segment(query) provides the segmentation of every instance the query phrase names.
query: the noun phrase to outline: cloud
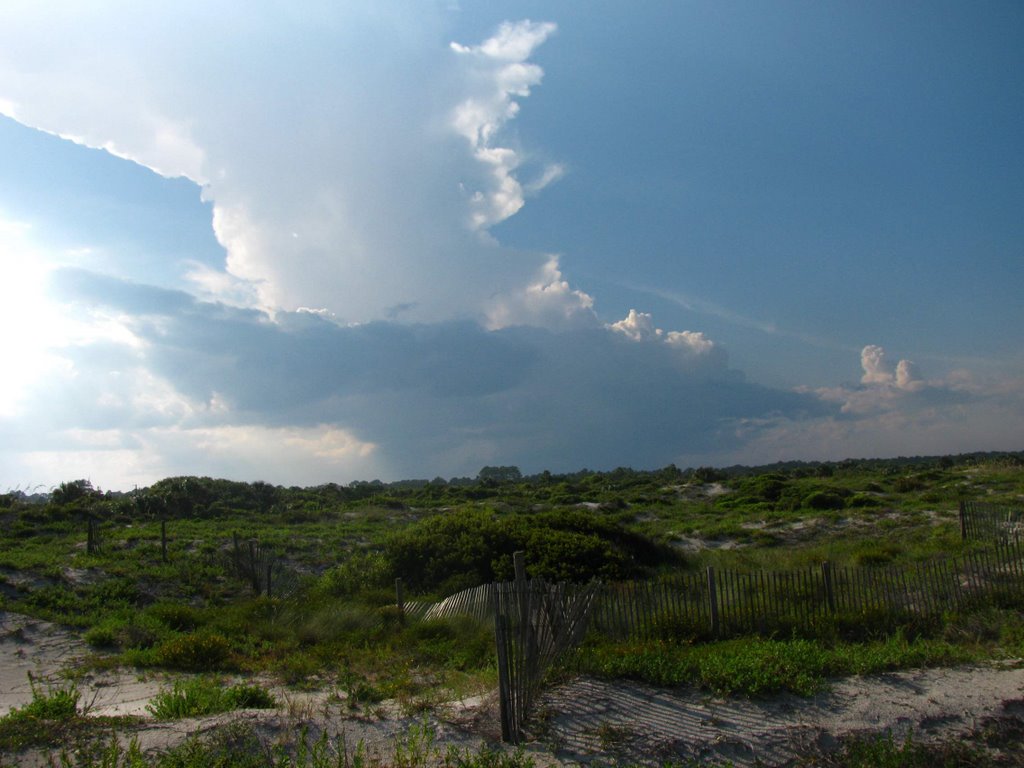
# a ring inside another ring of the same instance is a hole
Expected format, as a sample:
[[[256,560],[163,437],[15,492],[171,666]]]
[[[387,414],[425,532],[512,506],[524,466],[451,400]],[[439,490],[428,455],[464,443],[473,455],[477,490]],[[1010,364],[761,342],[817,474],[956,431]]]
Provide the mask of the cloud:
[[[132,344],[98,340],[69,345],[61,351],[70,371],[66,380],[50,382],[62,395],[59,408],[53,408],[55,391],[39,389],[24,418],[48,434],[119,434],[167,457],[165,466],[182,466],[183,458],[170,447],[195,440],[197,455],[240,476],[254,476],[261,453],[241,451],[237,433],[272,439],[286,431],[337,430],[338,450],[317,453],[321,469],[334,457],[337,474],[352,477],[353,467],[383,477],[471,474],[490,461],[519,464],[526,470],[668,464],[684,449],[724,449],[736,441],[731,422],[783,413],[795,420],[828,411],[815,396],[761,388],[721,363],[682,366],[679,351],[666,337],[657,343],[639,343],[598,323],[560,330],[518,325],[488,330],[466,320],[427,324],[371,323],[345,326],[320,313],[279,311],[274,318],[261,311],[196,300],[187,294],[64,268],[53,277],[54,290],[79,311],[116,317]],[[298,442],[305,455],[313,455],[315,439]]]
[[[651,314],[631,309],[626,317],[621,320],[605,326],[610,330],[620,334],[635,342],[645,342],[662,343],[689,358],[704,358],[723,368],[726,364],[726,356],[724,351],[701,332],[689,331],[670,331],[666,333],[663,329],[655,327]]]
[[[323,307],[348,323],[383,319],[398,304],[409,322],[433,322],[456,318],[485,319],[496,304],[528,287],[549,257],[505,248],[481,234],[522,207],[526,195],[538,192],[565,173],[560,163],[535,168],[505,130],[544,73],[529,57],[555,32],[553,23],[510,21],[479,43],[450,42],[443,13],[436,6],[376,0],[344,4],[312,2],[298,15],[283,8],[258,14],[239,4],[182,3],[159,10],[120,2],[46,15],[46,35],[38,35],[39,9],[19,4],[0,7],[0,97],[19,121],[138,162],[166,176],[184,175],[202,186],[204,199],[212,204],[213,230],[226,251],[222,265],[188,266],[187,277],[204,297],[273,311]]]
[[[495,299],[488,313],[487,325],[491,330],[516,325],[532,325],[555,329],[596,327],[599,323],[593,308],[593,298],[584,292],[572,288],[562,276],[558,256],[551,256],[538,273],[534,281],[521,290],[508,293]]]
[[[306,486],[321,484],[328,477],[341,482],[377,476],[379,468],[375,460],[375,446],[357,441],[344,430],[332,426],[294,427],[270,427],[259,425],[233,425],[207,428],[155,427],[128,433],[123,429],[69,429],[57,433],[52,448],[14,452],[6,445],[0,454],[10,476],[31,479],[11,486],[32,487],[31,478],[90,478],[103,489],[129,489],[133,486],[145,486],[162,477],[184,475],[216,476]],[[56,483],[45,482],[44,489]]]
[[[696,463],[820,456],[825,449],[905,453],[925,438],[945,446],[955,433],[1020,435],[1020,383],[995,385],[969,370],[927,380],[905,359],[890,367],[880,346],[865,347],[859,384],[785,392],[753,383],[728,363],[724,348],[698,330],[664,330],[640,310],[605,326],[590,294],[572,285],[556,255],[505,248],[487,232],[567,172],[565,163],[541,163],[514,135],[515,120],[545,76],[533,58],[557,31],[550,22],[510,21],[480,39],[454,42],[438,5],[387,0],[341,3],[318,0],[255,14],[242,3],[181,2],[165,8],[112,0],[104,4],[63,3],[59,13],[32,3],[0,3],[0,110],[23,123],[194,182],[209,207],[196,206],[224,247],[200,254],[155,252],[110,253],[87,241],[75,253],[48,251],[32,241],[31,228],[0,220],[3,277],[15,290],[0,316],[19,353],[16,393],[4,382],[0,432],[4,468],[18,484],[42,474],[53,482],[79,475],[119,487],[172,474],[200,473],[303,484],[360,478],[474,474],[484,463],[519,464],[525,471]],[[685,306],[770,334],[778,329],[681,294],[648,291]]]
[[[861,354],[861,363],[864,373],[860,381],[867,385],[884,385],[907,391],[919,391],[925,384],[920,379],[915,366],[911,361],[903,359],[899,361],[894,374],[886,362],[884,349],[876,345],[868,345],[863,348]]]
[[[735,448],[727,453],[702,455],[702,459],[709,462],[762,464],[790,460],[833,460],[895,456],[936,455],[995,450],[1018,451],[1024,428],[1024,380],[1001,377],[985,377],[964,369],[955,370],[941,378],[923,379],[909,362],[901,359],[894,372],[886,365],[884,348],[869,344],[861,353],[862,380],[859,384],[822,388],[798,387],[797,392],[816,397],[823,405],[833,407],[808,418],[795,419],[783,413],[734,421]]]
[[[541,82],[543,69],[527,61],[533,53],[557,29],[554,23],[521,22],[502,24],[495,35],[476,47],[452,43],[452,50],[470,63],[474,92],[454,108],[451,124],[469,143],[474,157],[490,171],[485,188],[468,191],[472,211],[470,221],[474,229],[485,229],[514,215],[524,205],[524,188],[514,174],[521,162],[520,153],[510,147],[495,145],[504,125],[518,114],[519,102],[515,99],[528,97],[531,88]],[[563,175],[564,166],[551,163],[527,188],[531,193],[539,191]]]

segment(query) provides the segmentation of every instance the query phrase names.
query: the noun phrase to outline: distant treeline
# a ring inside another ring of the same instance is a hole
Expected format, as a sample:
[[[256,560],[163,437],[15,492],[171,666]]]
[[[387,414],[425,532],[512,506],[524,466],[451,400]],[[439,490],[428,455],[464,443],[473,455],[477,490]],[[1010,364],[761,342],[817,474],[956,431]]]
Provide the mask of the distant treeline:
[[[0,508],[29,504],[92,506],[100,502],[117,502],[122,511],[149,515],[181,517],[227,509],[266,513],[282,505],[319,509],[357,502],[400,505],[420,500],[426,502],[485,500],[499,497],[512,488],[550,488],[558,486],[566,491],[566,503],[583,489],[635,489],[693,482],[708,483],[767,474],[783,474],[792,477],[829,476],[844,472],[872,472],[892,474],[984,464],[1003,464],[1007,466],[1024,466],[1024,451],[1018,452],[978,452],[955,455],[901,457],[882,459],[847,459],[840,461],[790,461],[758,466],[703,467],[680,469],[673,464],[657,470],[637,470],[623,466],[606,472],[583,469],[568,473],[541,472],[525,476],[516,466],[485,466],[473,477],[423,479],[354,481],[347,484],[330,483],[306,488],[277,486],[262,481],[246,482],[195,476],[165,478],[148,487],[126,492],[100,490],[84,479],[65,482],[45,493],[13,490],[0,494]]]

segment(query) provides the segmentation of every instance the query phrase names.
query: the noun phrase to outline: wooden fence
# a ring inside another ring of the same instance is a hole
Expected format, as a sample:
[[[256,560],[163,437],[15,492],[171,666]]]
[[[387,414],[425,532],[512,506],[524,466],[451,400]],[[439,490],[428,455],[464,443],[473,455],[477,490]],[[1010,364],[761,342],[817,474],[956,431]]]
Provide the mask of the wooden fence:
[[[395,582],[400,620],[434,620],[465,616],[480,621],[493,621],[499,678],[499,702],[502,738],[507,742],[520,743],[524,725],[539,691],[543,676],[560,655],[578,643],[587,629],[587,620],[602,585],[595,581],[587,585],[553,584],[540,579],[526,580],[524,554],[518,551],[514,557],[516,578],[513,582],[493,583],[461,591],[437,602],[405,601],[401,580]]]
[[[226,564],[229,571],[238,578],[248,584],[255,596],[263,594],[269,598],[287,596],[297,589],[299,582],[298,574],[270,547],[253,538],[242,540],[236,532],[232,540],[232,546],[226,554]]]
[[[587,629],[587,619],[599,586],[596,582],[586,585],[551,584],[539,579],[526,580],[524,570],[517,568],[517,581],[493,585],[495,634],[499,679],[499,702],[502,739],[517,745],[523,736],[523,728],[541,688],[541,682],[548,669],[563,653],[580,642]]]
[[[434,619],[467,616],[483,621],[493,617],[498,661],[502,736],[507,741],[518,742],[545,672],[558,656],[575,645],[588,630],[615,639],[640,641],[715,638],[819,629],[829,621],[854,629],[882,629],[886,624],[989,605],[1024,606],[1024,541],[998,540],[990,546],[961,555],[898,566],[838,567],[830,563],[795,570],[747,572],[708,568],[701,572],[683,572],[648,581],[580,585],[550,584],[538,579],[526,580],[521,552],[516,554],[516,581],[467,589],[435,603],[403,603],[401,585],[396,585],[403,618]]]
[[[960,501],[959,512],[962,538],[966,541],[992,542],[997,541],[1020,541],[1024,536],[1024,510],[982,502],[970,501]]]
[[[811,630],[823,621],[838,619],[851,622],[935,616],[947,611],[962,611],[981,604],[1014,605],[1024,603],[1024,543],[1009,540],[965,555],[890,567],[838,567],[830,563],[789,571],[747,572],[707,568],[703,572],[677,574],[650,581],[605,584],[597,596],[590,621],[591,629],[611,638],[641,640],[726,637],[748,634]]]

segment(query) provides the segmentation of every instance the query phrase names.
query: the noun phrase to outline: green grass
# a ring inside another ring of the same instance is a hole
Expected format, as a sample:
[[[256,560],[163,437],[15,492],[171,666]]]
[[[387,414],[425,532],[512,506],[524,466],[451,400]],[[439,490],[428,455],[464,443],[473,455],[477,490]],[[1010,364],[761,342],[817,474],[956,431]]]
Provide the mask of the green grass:
[[[257,686],[240,684],[224,687],[221,680],[213,678],[194,678],[189,680],[180,680],[175,682],[171,690],[161,692],[152,699],[147,709],[155,718],[166,720],[209,715],[241,709],[270,709],[276,707],[277,703],[273,696],[264,689]]]
[[[632,679],[660,686],[692,685],[721,694],[735,694],[755,697],[785,691],[804,696],[811,695],[825,688],[830,678],[851,675],[861,675],[914,667],[947,665],[976,660],[988,653],[940,639],[917,638],[909,641],[898,635],[887,639],[866,643],[828,643],[806,639],[783,640],[748,638],[692,646],[663,643],[616,644],[597,642],[586,645],[577,652],[571,663],[575,671],[604,677]]]
[[[881,734],[852,736],[845,739],[839,747],[831,752],[804,757],[796,761],[795,766],[807,768],[922,768],[987,768],[1002,765],[1015,765],[1019,763],[996,758],[985,746],[997,746],[1007,755],[1021,754],[1020,726],[1002,727],[999,733],[975,733],[967,737],[951,738],[937,742],[929,743],[917,740],[912,732],[899,739],[891,731]]]
[[[90,718],[80,711],[80,693],[74,685],[43,689],[32,682],[32,701],[20,707],[16,707],[0,719],[0,753],[15,752],[29,748],[53,746],[74,742],[87,746],[93,742],[98,729],[124,726],[135,722],[135,718]]]
[[[0,607],[81,628],[89,644],[116,662],[142,667],[210,673],[272,671],[294,686],[345,680],[354,673],[378,691],[414,696],[409,679],[488,678],[493,662],[487,626],[399,627],[393,611],[395,566],[387,547],[395,532],[428,530],[427,521],[479,517],[503,521],[501,531],[529,535],[537,523],[580,517],[591,529],[614,533],[615,542],[650,543],[652,553],[683,535],[734,542],[741,546],[684,555],[682,567],[781,570],[832,562],[839,566],[872,563],[900,564],[964,551],[955,515],[960,497],[1019,505],[1024,497],[1024,469],[1015,457],[958,457],[948,461],[851,462],[770,468],[754,473],[680,470],[585,472],[504,483],[357,484],[296,490],[199,478],[169,478],[133,497],[111,498],[92,493],[67,504],[25,505],[9,494],[0,506],[0,568],[6,583]],[[234,533],[274,550],[292,571],[303,574],[293,595],[258,598],[232,572],[227,559]],[[595,542],[566,535],[550,546],[531,545],[526,556],[563,562],[572,548]],[[84,514],[99,518],[99,550],[86,554]],[[168,563],[160,559],[160,516],[167,517]],[[725,494],[702,497],[703,480],[721,481]],[[509,564],[499,558],[482,566],[503,573]],[[582,515],[580,501],[600,505]]]

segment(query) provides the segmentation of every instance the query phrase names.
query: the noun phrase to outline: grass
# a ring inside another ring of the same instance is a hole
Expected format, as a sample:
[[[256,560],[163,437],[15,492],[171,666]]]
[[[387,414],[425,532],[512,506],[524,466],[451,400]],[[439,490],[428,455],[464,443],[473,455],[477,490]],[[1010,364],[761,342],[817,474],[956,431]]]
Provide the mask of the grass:
[[[807,639],[778,639],[747,638],[697,645],[680,645],[668,643],[616,644],[598,641],[587,644],[576,653],[571,662],[572,668],[580,672],[610,678],[632,679],[660,686],[692,685],[721,694],[734,694],[754,697],[785,691],[805,696],[814,694],[826,687],[830,678],[851,675],[861,675],[914,667],[957,664],[988,657],[990,650],[974,648],[940,639],[918,638],[910,641],[898,634],[887,639],[866,643],[829,643]]]
[[[872,735],[854,735],[846,738],[836,749],[804,755],[793,763],[795,768],[911,768],[994,768],[998,766],[1021,765],[1020,756],[1024,754],[1024,726],[1018,718],[1010,716],[989,718],[968,733],[957,737],[926,741],[916,737],[912,731],[899,738],[890,731]]]
[[[425,724],[415,725],[392,742],[389,752],[383,755],[370,755],[362,741],[350,750],[343,734],[331,739],[325,730],[315,737],[308,727],[297,728],[291,741],[272,741],[247,724],[233,723],[202,736],[190,738],[180,745],[159,754],[144,756],[134,739],[125,748],[113,735],[98,748],[87,751],[63,750],[50,761],[50,765],[68,768],[434,768],[534,768],[533,760],[520,750],[513,751],[497,749],[484,745],[474,751],[451,746],[443,750],[438,746],[434,731]]]
[[[98,730],[126,726],[135,722],[136,718],[89,718],[80,708],[81,694],[74,685],[43,689],[32,680],[32,700],[26,704],[13,709],[6,715],[0,718],[0,752],[17,752],[28,748],[52,746],[58,744],[77,743],[84,753],[92,750]]]
[[[175,681],[171,690],[161,692],[152,699],[147,709],[154,717],[165,720],[204,716],[241,709],[270,709],[276,707],[277,703],[273,696],[263,688],[251,685],[236,685],[225,687],[218,678],[191,678],[193,679]]]

